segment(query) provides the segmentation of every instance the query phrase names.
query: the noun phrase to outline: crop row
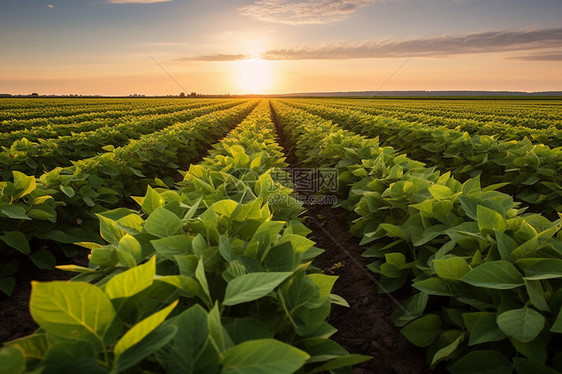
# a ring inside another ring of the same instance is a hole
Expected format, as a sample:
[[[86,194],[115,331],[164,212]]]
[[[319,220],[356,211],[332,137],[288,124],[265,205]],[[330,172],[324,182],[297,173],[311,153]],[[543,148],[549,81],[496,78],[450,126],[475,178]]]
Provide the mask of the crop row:
[[[277,145],[268,102],[264,101],[200,164],[191,166],[180,189],[149,188],[145,196],[135,198],[141,211],[122,208],[100,214],[100,230],[106,244],[81,243],[91,249],[90,267],[65,266],[61,268],[80,273],[72,282],[33,282],[29,311],[42,330],[33,335],[6,343],[1,356],[15,374],[34,371],[53,372],[75,370],[78,362],[82,370],[99,373],[139,372],[196,373],[316,373],[348,367],[368,357],[350,354],[329,338],[336,330],[325,321],[333,304],[347,305],[344,300],[331,293],[336,277],[315,272],[309,262],[321,252],[306,236],[309,231],[296,217],[301,205],[289,199],[284,207],[267,204],[270,195],[289,195],[292,190],[275,182],[270,175],[270,167],[284,166],[281,148]]]
[[[119,119],[145,115],[154,115],[170,113],[188,108],[202,106],[211,102],[209,101],[195,101],[197,102],[172,103],[168,102],[156,103],[152,106],[146,105],[130,108],[119,108],[119,110],[111,110],[103,108],[92,107],[90,112],[77,115],[63,115],[45,118],[40,117],[23,120],[2,121],[0,124],[0,132],[2,132],[0,139],[3,146],[8,141],[4,138],[12,138],[18,135],[29,138],[29,134],[43,129],[59,135],[67,135],[72,131],[74,132],[85,131],[101,127],[100,123],[108,125],[118,123]]]
[[[0,176],[7,179],[13,169],[29,174],[39,174],[56,167],[69,165],[74,161],[94,156],[104,149],[108,150],[113,146],[120,146],[129,143],[131,139],[137,139],[143,135],[159,131],[166,131],[166,128],[178,122],[187,121],[214,111],[228,108],[236,105],[240,101],[228,101],[224,102],[214,103],[207,106],[192,108],[168,114],[142,116],[130,121],[123,122],[110,127],[106,127],[95,130],[49,139],[41,139],[37,142],[32,142],[25,138],[15,141],[9,148],[3,147],[4,151],[0,152],[0,162],[2,166],[0,170]]]
[[[413,122],[450,126],[456,123],[473,123],[474,127],[525,127],[535,129],[544,129],[552,127],[562,129],[562,115],[560,115],[560,104],[556,101],[529,102],[488,100],[480,101],[471,100],[467,101],[444,101],[426,100],[418,101],[408,100],[405,105],[404,101],[395,102],[391,100],[363,99],[365,100],[330,100],[330,104],[335,105],[353,106],[368,113]]]
[[[276,101],[274,107],[277,118],[296,147],[297,156],[307,164],[338,169],[342,200],[338,204],[350,212],[351,232],[362,238],[362,245],[372,244],[363,254],[376,260],[368,267],[380,275],[380,292],[392,292],[411,282],[413,294],[403,308],[396,311],[392,317],[405,336],[415,345],[427,348],[429,364],[433,367],[443,361],[449,361],[448,369],[453,373],[475,373],[484,372],[511,373],[514,369],[519,373],[549,373],[562,369],[562,354],[559,349],[562,338],[562,241],[561,220],[551,221],[538,214],[525,214],[509,195],[495,191],[496,186],[482,188],[478,176],[463,183],[446,174],[426,167],[389,147],[381,148],[377,141],[343,129],[330,121]]]
[[[0,252],[18,251],[27,256],[40,268],[51,268],[56,260],[49,249],[37,249],[36,243],[47,240],[58,242],[67,255],[73,255],[74,248],[68,244],[98,238],[95,214],[124,204],[132,194],[142,194],[148,184],[155,183],[166,186],[160,177],[172,185],[172,177],[180,165],[186,165],[238,123],[254,108],[257,102],[246,102],[226,110],[218,111],[194,119],[184,123],[178,123],[160,132],[143,136],[137,140],[132,140],[128,145],[90,158],[75,162],[69,167],[58,167],[37,177],[30,176],[14,171],[12,181],[6,180],[0,183],[0,248]],[[17,259],[0,267],[0,290],[9,295],[15,287],[13,275],[18,271]]]
[[[424,162],[441,170],[449,171],[458,179],[463,180],[480,175],[482,183],[486,185],[503,184],[502,190],[513,195],[519,200],[531,205],[535,210],[556,218],[556,212],[562,212],[562,148],[554,148],[541,144],[532,144],[529,140],[515,141],[501,141],[492,136],[480,135],[471,135],[458,131],[396,121],[370,115],[343,108],[338,109],[320,105],[310,105],[291,101],[290,104],[327,119],[333,120],[344,128],[369,137],[378,137],[382,144],[404,151],[413,159]]]
[[[43,119],[51,119],[55,120],[60,117],[87,115],[92,112],[102,112],[140,109],[152,106],[160,101],[151,99],[149,100],[136,99],[132,100],[122,99],[117,100],[113,99],[109,100],[105,99],[81,99],[68,101],[62,100],[44,100],[0,99],[0,121],[26,120]],[[181,105],[185,103],[185,99],[174,103]],[[17,103],[22,107],[16,108],[10,107]],[[46,103],[46,105],[41,104]]]
[[[444,114],[441,116],[435,116],[424,113],[410,115],[399,112],[379,113],[381,112],[359,105],[355,105],[335,104],[331,102],[325,102],[317,101],[316,104],[326,105],[335,108],[350,108],[355,112],[363,113],[375,116],[390,122],[394,122],[401,125],[406,124],[420,126],[427,126],[465,132],[472,134],[487,135],[494,136],[503,140],[520,140],[526,137],[536,143],[554,144],[556,146],[562,145],[560,126],[560,121],[548,121],[548,125],[541,126],[535,125],[536,129],[531,127],[532,122],[529,118],[529,126],[513,125],[506,123],[502,123],[495,121],[477,121],[469,118],[469,114],[463,117],[454,118],[448,117]]]

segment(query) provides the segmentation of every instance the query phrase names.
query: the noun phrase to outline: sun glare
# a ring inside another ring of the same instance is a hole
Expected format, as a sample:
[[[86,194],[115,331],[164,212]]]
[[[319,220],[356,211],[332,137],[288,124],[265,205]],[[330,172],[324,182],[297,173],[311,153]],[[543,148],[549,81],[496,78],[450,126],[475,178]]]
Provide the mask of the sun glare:
[[[272,82],[273,80],[269,62],[258,58],[253,58],[253,59],[238,61],[236,63],[236,67],[237,85],[242,94],[260,94],[267,93],[271,88]]]

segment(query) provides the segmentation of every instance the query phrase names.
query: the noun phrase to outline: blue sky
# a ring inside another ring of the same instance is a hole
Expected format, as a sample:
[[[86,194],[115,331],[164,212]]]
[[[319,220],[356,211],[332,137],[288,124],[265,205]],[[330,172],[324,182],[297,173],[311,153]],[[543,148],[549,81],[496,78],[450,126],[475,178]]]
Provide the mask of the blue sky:
[[[562,90],[562,0],[523,1],[519,0],[243,0],[175,0],[160,2],[148,0],[1,0],[0,5],[0,92],[25,93],[36,90],[42,93],[123,94],[135,93],[152,94],[177,93],[179,89],[152,60],[151,55],[189,90],[212,93],[285,92],[367,90],[374,89],[409,56],[413,58],[384,89],[413,89]]]

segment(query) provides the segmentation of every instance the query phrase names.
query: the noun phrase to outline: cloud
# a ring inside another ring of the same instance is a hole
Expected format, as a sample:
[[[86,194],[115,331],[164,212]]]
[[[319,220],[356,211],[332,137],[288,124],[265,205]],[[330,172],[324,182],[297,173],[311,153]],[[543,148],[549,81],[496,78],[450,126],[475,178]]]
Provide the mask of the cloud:
[[[528,61],[562,61],[562,51],[554,51],[552,52],[547,52],[531,54],[527,55],[509,57],[513,60]]]
[[[374,2],[379,2],[383,0],[260,0],[251,5],[240,8],[241,14],[255,18],[262,21],[287,24],[324,24],[339,21],[344,19],[362,7]]]
[[[50,4],[47,5],[47,6],[52,9],[53,7],[54,9],[54,5]]]
[[[250,55],[240,54],[215,54],[213,55],[206,55],[191,57],[186,57],[180,58],[176,61],[196,61],[213,62],[236,61],[244,60],[252,58]]]
[[[447,56],[463,54],[475,54],[546,49],[551,48],[559,48],[562,43],[562,28],[520,31],[492,31],[461,35],[446,35],[434,37],[402,40],[380,40],[350,43],[339,43],[308,47],[269,50],[261,56],[264,60],[307,60],[379,58],[414,57],[430,57]],[[550,59],[554,58],[560,54],[551,54]],[[543,59],[550,56],[543,55]]]
[[[119,4],[145,4],[156,3],[167,2],[174,1],[172,0],[109,0],[110,3]]]

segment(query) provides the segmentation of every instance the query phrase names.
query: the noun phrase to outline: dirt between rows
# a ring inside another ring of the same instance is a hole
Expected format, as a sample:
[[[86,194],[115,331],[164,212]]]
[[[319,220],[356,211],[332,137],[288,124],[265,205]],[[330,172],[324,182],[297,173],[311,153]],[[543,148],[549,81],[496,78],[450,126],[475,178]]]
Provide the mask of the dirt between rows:
[[[304,206],[306,210],[303,214],[306,226],[312,231],[310,238],[316,242],[316,246],[326,251],[314,260],[314,265],[329,274],[338,276],[333,292],[343,297],[349,304],[350,308],[334,306],[328,322],[339,330],[332,338],[351,353],[369,355],[372,359],[354,367],[354,374],[374,373],[379,374],[421,374],[430,372],[425,360],[425,350],[412,345],[391,322],[391,314],[409,295],[409,289],[404,289],[389,295],[377,293],[377,278],[366,266],[370,261],[360,255],[365,250],[359,246],[359,240],[350,235],[348,226],[343,219],[347,213],[341,209],[318,204]],[[303,168],[294,152],[294,146],[287,139],[274,115],[273,119],[276,125],[279,144],[283,147],[289,168]]]

